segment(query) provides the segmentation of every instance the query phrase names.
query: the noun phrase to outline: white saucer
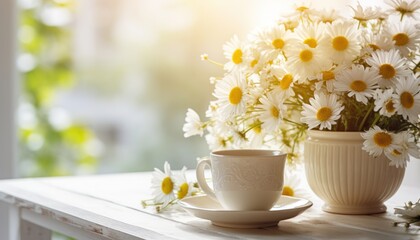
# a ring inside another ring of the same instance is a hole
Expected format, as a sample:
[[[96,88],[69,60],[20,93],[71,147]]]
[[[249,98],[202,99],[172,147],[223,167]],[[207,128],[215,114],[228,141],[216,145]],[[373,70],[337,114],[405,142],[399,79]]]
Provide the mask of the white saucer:
[[[188,197],[180,201],[179,200],[179,205],[191,214],[199,218],[210,220],[214,225],[233,228],[260,228],[272,226],[276,226],[280,220],[288,219],[297,216],[307,209],[312,206],[312,202],[308,200],[300,198],[286,196],[282,196],[276,205],[272,209],[265,211],[235,211],[223,209],[222,205],[205,195],[197,196]]]

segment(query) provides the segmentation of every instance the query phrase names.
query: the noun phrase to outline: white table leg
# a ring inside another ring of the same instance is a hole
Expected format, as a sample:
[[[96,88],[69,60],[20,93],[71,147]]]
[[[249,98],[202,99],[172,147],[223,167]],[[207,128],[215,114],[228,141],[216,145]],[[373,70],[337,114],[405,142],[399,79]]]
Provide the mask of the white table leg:
[[[19,230],[20,224],[20,217],[19,210],[17,207],[8,205],[1,203],[0,204],[0,239],[13,240],[19,240],[20,238]]]
[[[21,221],[20,219],[20,234],[21,240],[50,240],[51,238],[51,230],[42,227],[30,222],[26,221],[22,219]]]
[[[9,218],[9,206],[5,204],[1,203],[0,204],[0,239],[11,239],[9,235],[10,235],[10,224],[11,222]]]

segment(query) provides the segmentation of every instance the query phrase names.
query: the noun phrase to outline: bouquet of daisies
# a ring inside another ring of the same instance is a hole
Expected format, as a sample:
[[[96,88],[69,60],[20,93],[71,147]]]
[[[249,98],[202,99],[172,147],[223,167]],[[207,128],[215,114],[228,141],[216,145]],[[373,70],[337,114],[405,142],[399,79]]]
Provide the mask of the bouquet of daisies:
[[[347,131],[360,132],[364,139],[364,149],[375,157],[384,154],[390,159],[390,165],[405,167],[410,155],[420,157],[419,143],[420,131],[420,81],[418,73],[420,65],[420,2],[415,0],[388,0],[386,9],[375,7],[363,7],[359,4],[352,8],[352,17],[346,18],[331,10],[317,10],[308,5],[296,5],[295,12],[281,19],[272,25],[251,33],[244,41],[235,36],[222,47],[228,62],[221,64],[211,59],[207,54],[202,55],[202,59],[223,66],[225,71],[224,76],[210,78],[215,87],[213,94],[215,100],[210,102],[206,116],[209,120],[203,121],[194,110],[188,109],[184,127],[185,137],[204,134],[210,149],[233,148],[281,148],[288,153],[289,163],[297,163],[301,154],[301,144],[305,139],[307,129],[327,131]]]

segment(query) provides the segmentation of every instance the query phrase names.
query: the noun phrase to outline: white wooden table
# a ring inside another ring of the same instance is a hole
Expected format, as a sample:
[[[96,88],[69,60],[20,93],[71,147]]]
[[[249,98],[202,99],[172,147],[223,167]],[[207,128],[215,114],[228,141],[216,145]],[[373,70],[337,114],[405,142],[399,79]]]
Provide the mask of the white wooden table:
[[[232,229],[213,226],[209,221],[193,217],[189,215],[181,209],[174,209],[168,212],[157,213],[151,208],[142,209],[141,200],[150,198],[150,187],[151,173],[143,173],[53,178],[7,180],[0,181],[0,200],[7,202],[16,214],[17,218],[12,218],[20,227],[20,238],[35,240],[50,238],[51,230],[60,232],[78,239],[327,239],[420,239],[419,227],[413,227],[407,231],[403,226],[393,227],[393,222],[400,219],[393,214],[393,208],[402,204],[407,201],[416,201],[420,194],[420,188],[402,187],[396,195],[386,203],[388,207],[388,212],[383,214],[360,216],[352,216],[331,214],[321,211],[321,202],[317,199],[311,199],[315,205],[295,218],[281,221],[278,226],[262,229]]]

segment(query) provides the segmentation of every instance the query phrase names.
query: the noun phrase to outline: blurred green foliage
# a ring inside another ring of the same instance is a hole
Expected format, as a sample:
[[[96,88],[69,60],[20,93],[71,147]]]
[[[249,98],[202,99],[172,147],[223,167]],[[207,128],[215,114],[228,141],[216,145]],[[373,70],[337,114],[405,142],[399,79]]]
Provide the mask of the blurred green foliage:
[[[20,56],[25,55],[34,60],[32,65],[21,67],[21,96],[20,105],[30,106],[31,111],[26,114],[32,114],[34,124],[29,125],[19,124],[20,170],[22,176],[29,177],[70,175],[78,173],[89,173],[94,171],[98,161],[90,149],[95,137],[94,133],[87,127],[71,119],[70,123],[61,127],[55,126],[51,121],[52,110],[55,93],[59,90],[71,88],[75,81],[72,64],[71,48],[72,42],[72,32],[70,24],[54,25],[43,14],[56,10],[67,13],[71,17],[74,10],[74,0],[64,1],[41,0],[36,5],[29,7],[22,7],[20,14],[19,36]]]

